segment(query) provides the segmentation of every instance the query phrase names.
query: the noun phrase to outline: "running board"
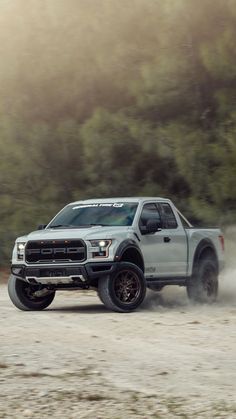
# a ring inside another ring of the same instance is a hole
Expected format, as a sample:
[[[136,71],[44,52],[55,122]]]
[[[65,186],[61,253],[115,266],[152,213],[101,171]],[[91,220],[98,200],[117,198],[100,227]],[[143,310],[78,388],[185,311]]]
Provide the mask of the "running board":
[[[153,278],[146,278],[147,286],[152,285],[154,285],[162,287],[168,285],[173,285],[186,286],[187,277],[169,278],[155,278],[151,277]]]

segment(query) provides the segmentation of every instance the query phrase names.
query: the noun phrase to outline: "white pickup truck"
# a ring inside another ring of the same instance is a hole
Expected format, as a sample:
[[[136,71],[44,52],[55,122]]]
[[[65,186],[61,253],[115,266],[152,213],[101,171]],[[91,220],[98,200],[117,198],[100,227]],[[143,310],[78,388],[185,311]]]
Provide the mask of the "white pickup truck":
[[[186,286],[188,296],[192,300],[202,302],[211,302],[216,299],[218,290],[218,276],[224,264],[224,237],[219,229],[202,229],[193,227],[168,198],[135,198],[118,198],[87,200],[71,203],[61,210],[47,225],[39,226],[38,230],[17,239],[13,250],[11,272],[8,285],[9,295],[15,306],[22,310],[43,310],[53,301],[56,290],[95,289],[100,299],[108,309],[120,312],[128,312],[137,308],[142,302],[145,296],[147,287],[158,292],[166,285]]]

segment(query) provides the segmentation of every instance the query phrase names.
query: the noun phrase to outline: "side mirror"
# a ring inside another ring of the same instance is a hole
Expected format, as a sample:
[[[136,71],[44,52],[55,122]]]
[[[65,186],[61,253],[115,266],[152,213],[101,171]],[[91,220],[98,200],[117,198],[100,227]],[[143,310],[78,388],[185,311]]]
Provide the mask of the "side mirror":
[[[37,229],[38,230],[42,230],[46,228],[47,224],[40,224]]]
[[[146,226],[146,234],[149,234],[154,233],[160,230],[162,226],[161,227],[161,222],[158,222],[160,221],[150,219],[150,220],[147,221]]]

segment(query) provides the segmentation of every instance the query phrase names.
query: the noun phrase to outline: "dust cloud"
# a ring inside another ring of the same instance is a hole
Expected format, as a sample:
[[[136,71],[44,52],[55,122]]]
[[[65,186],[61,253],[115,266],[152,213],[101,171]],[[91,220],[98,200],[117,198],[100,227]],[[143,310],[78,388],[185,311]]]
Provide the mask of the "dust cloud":
[[[226,246],[225,257],[226,257],[225,264],[225,268],[220,278],[220,284],[219,282],[220,287],[219,292],[219,302],[223,304],[226,303],[232,304],[230,303],[236,304],[236,226],[231,226],[226,228],[225,235],[225,242]]]

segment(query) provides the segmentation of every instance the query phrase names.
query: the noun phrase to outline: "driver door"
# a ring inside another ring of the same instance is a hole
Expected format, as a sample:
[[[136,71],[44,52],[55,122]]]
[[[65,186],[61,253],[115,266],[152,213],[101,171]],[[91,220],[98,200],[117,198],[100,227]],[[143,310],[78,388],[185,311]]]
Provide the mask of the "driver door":
[[[187,250],[186,236],[183,230],[182,226],[178,226],[177,221],[175,228],[168,229],[163,223],[161,209],[158,203],[144,203],[141,213],[139,223],[139,227],[141,234],[141,239],[140,246],[144,257],[145,265],[145,277],[167,277],[180,276],[186,274]],[[146,233],[145,230],[148,220],[156,221],[162,227],[154,233]]]

